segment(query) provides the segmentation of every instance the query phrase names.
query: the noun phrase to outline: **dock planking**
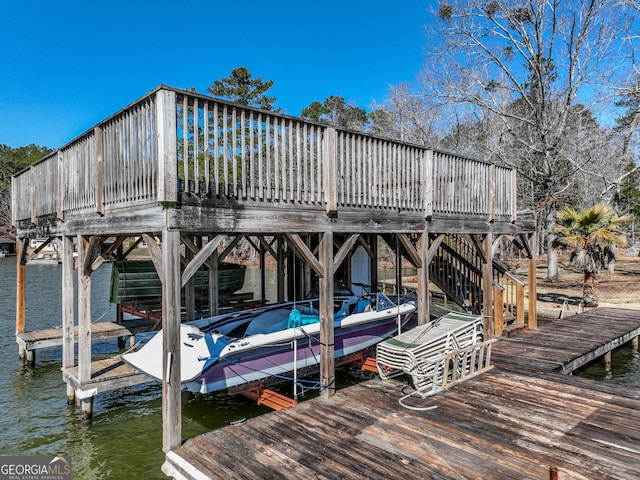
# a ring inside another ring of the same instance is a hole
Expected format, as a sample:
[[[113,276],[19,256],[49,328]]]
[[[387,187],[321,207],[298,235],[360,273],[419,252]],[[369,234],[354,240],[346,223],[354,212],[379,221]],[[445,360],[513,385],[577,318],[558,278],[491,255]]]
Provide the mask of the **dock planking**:
[[[559,479],[640,479],[640,390],[591,380],[560,373],[565,365],[585,364],[597,352],[618,346],[640,330],[640,311],[613,309],[597,309],[555,321],[535,330],[519,332],[494,344],[492,357],[494,369],[426,400],[417,400],[420,406],[436,406],[427,412],[403,409],[397,401],[406,385],[399,381],[376,379],[340,390],[332,398],[317,398],[299,404],[295,407],[271,413],[190,439],[169,454],[164,469],[178,478],[213,478],[260,479],[266,478],[371,479],[431,478],[436,479],[484,478],[489,479],[549,479],[551,469],[557,470]]]
[[[147,332],[159,328],[158,323],[153,321],[141,319],[132,319],[130,320],[125,320],[121,323],[109,322],[95,322],[91,324],[91,336],[92,340],[97,340],[109,338],[133,336],[138,333]],[[63,328],[50,328],[23,332],[16,334],[17,343],[26,350],[34,350],[62,345],[63,341]],[[74,343],[78,341],[78,332],[79,326],[74,326]]]

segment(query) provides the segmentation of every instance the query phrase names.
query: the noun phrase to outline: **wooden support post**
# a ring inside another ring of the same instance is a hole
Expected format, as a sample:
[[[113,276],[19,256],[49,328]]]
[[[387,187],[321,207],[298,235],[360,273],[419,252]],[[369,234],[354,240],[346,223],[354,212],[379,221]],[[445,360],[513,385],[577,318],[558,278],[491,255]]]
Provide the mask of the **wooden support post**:
[[[61,297],[62,301],[62,324],[63,334],[62,357],[62,367],[63,371],[74,366],[75,358],[74,323],[74,284],[73,280],[74,266],[73,249],[74,251],[73,237],[62,236],[61,241],[62,281],[62,293]],[[67,383],[67,404],[74,404],[75,391],[73,387]]]
[[[378,252],[377,235],[373,234],[367,236],[368,251],[370,260],[370,267],[371,289],[374,290],[377,288],[378,282],[378,272],[377,268],[378,262]]]
[[[90,272],[81,267],[86,264],[89,253],[89,242],[82,236],[77,236],[78,254],[78,264],[80,266],[77,271],[78,279],[78,380],[81,384],[87,382],[91,379],[91,279]]]
[[[285,301],[285,267],[284,242],[282,238],[283,237],[279,237],[277,243],[277,283],[277,303],[281,303]]]
[[[528,329],[537,329],[537,263],[535,258],[529,259],[528,274]]]
[[[180,320],[181,300],[180,289],[181,279],[180,256],[180,232],[164,229],[162,236],[162,257],[163,269],[161,273],[162,285],[163,366],[162,397],[163,431],[163,452],[168,452],[181,444],[181,380],[180,373],[181,369],[180,346]]]
[[[429,290],[429,235],[427,229],[424,229],[421,235],[418,244],[418,251],[420,258],[420,264],[417,269],[418,291],[418,324],[421,325],[426,324],[430,319]]]
[[[613,352],[609,351],[604,354],[605,372],[606,377],[609,378],[611,377],[612,367],[612,353]]]
[[[262,243],[260,245],[260,303],[263,304],[266,302],[266,249]]]
[[[16,334],[25,332],[26,324],[26,268],[25,263],[26,253],[26,249],[29,239],[25,238],[18,239],[18,248],[16,266]],[[19,348],[19,358],[25,358],[28,352],[22,347]]]
[[[186,283],[184,287],[185,289],[185,313],[186,321],[193,321],[195,318],[196,309],[195,286],[195,273]],[[189,249],[185,247],[185,258],[187,265],[193,260],[194,256],[193,252]],[[181,281],[182,284],[182,278]]]
[[[210,256],[210,264],[208,282],[208,310],[210,316],[218,315],[219,311],[219,289],[218,287],[219,265],[218,253],[217,249],[213,249]],[[213,237],[208,240],[213,242]]]
[[[634,353],[638,353],[639,351],[639,337],[637,336],[632,339],[632,349]]]
[[[324,274],[319,279],[320,340],[321,347],[320,354],[320,380],[322,388],[321,393],[321,397],[328,397],[335,394],[335,369],[334,346],[334,317],[333,302],[334,294],[333,271],[333,232],[325,232],[321,237],[319,249],[319,261],[323,269]]]
[[[482,281],[483,303],[482,309],[485,335],[487,339],[493,338],[495,332],[495,328],[493,314],[493,276],[492,267],[493,257],[492,253],[493,235],[490,233],[485,235],[482,244],[482,249],[484,253],[484,257],[482,267]]]
[[[158,202],[163,205],[175,205],[178,199],[177,170],[177,165],[176,161],[177,157],[177,110],[176,105],[177,99],[176,92],[162,89],[156,93],[156,116],[158,136]]]

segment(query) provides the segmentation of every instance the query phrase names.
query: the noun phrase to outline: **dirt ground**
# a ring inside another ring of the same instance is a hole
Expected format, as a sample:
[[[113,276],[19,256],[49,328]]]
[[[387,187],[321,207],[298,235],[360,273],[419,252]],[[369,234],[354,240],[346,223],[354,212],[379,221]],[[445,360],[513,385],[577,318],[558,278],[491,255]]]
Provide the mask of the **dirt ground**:
[[[538,311],[544,315],[554,315],[554,311],[560,312],[564,303],[566,313],[577,313],[582,297],[582,289],[583,273],[571,267],[567,256],[560,258],[559,266],[559,280],[552,282],[546,280],[547,274],[546,257],[542,257],[537,260],[537,285]],[[605,269],[600,272],[598,293],[599,307],[623,308],[640,310],[640,256],[619,256],[616,260],[615,270],[614,274],[608,274]],[[509,270],[517,274],[526,282],[527,278],[527,261],[519,261],[508,265]]]

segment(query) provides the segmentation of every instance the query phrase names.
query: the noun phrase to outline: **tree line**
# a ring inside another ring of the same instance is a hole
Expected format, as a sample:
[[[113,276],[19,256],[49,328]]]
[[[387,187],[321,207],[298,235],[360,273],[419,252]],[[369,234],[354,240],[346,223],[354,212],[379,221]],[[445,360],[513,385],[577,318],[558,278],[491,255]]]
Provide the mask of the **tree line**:
[[[611,206],[616,214],[640,214],[640,172],[637,159],[640,152],[640,72],[634,62],[640,33],[640,3],[636,0],[531,1],[489,0],[451,0],[439,3],[427,28],[429,41],[425,48],[426,61],[415,80],[391,87],[385,99],[364,109],[337,95],[313,101],[299,113],[301,118],[469,156],[513,168],[518,172],[517,198],[519,209],[534,211],[536,218],[538,251],[553,254],[555,212],[565,207],[579,210],[600,202]],[[209,94],[249,106],[277,112],[276,97],[269,94],[275,82],[253,76],[246,67],[239,67],[207,88]],[[15,149],[3,146],[0,152],[0,224],[9,224],[8,182],[11,174],[48,152],[48,148],[32,146]],[[551,257],[549,276],[558,275]]]

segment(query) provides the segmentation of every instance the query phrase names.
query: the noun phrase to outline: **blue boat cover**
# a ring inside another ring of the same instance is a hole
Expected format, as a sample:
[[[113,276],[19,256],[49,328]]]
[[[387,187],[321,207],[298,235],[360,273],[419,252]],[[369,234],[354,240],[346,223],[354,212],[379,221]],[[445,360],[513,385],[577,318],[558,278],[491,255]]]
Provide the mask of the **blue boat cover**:
[[[298,309],[294,308],[289,315],[287,328],[296,328],[301,326],[315,323],[319,322],[319,315],[309,314],[302,314]]]

